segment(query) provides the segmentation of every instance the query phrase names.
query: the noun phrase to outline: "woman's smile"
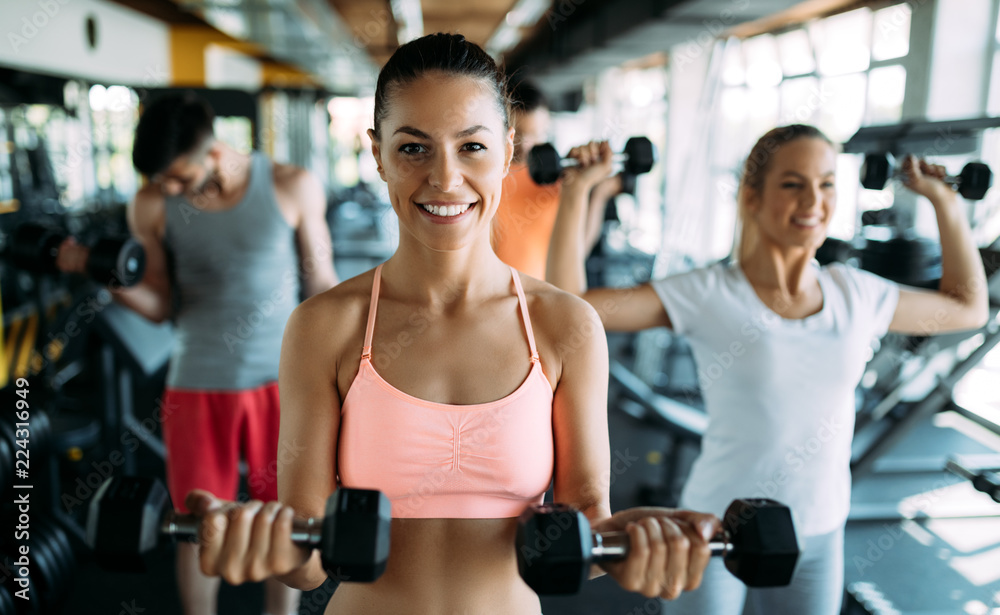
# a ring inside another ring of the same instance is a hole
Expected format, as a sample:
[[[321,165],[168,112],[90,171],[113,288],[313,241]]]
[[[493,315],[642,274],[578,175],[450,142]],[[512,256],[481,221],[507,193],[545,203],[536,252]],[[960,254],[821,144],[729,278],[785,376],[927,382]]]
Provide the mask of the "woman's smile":
[[[429,201],[416,203],[426,215],[436,223],[454,223],[465,217],[465,215],[475,207],[476,203],[445,201]]]

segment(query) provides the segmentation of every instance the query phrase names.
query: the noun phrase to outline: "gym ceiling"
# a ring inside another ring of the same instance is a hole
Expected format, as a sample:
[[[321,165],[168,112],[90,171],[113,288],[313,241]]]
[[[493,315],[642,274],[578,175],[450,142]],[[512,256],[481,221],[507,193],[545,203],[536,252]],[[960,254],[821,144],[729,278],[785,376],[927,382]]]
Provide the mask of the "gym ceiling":
[[[666,50],[678,45],[689,45],[693,53],[705,49],[714,37],[726,34],[741,36],[774,30],[820,16],[855,8],[868,0],[588,0],[114,0],[177,27],[212,27],[263,59],[288,65],[309,75],[318,86],[340,95],[370,95],[377,71],[399,44],[426,33],[459,32],[505,61],[508,71],[522,70],[534,76],[558,108],[564,98],[570,107],[585,79],[608,67],[632,63],[646,64],[667,62]]]

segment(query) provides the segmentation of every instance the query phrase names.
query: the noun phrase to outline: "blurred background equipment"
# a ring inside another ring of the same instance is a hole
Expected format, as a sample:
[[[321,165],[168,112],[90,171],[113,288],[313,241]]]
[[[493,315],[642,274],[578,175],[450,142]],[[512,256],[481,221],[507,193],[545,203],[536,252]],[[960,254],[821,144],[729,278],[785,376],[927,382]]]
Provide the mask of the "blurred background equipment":
[[[104,236],[87,249],[84,268],[89,277],[100,284],[116,284],[127,287],[132,286],[139,282],[145,269],[145,254],[140,244],[129,236],[116,238]],[[60,271],[57,265],[62,244],[69,237],[65,232],[35,224],[24,224],[16,229],[7,243],[11,262],[16,267],[38,273],[56,273]]]

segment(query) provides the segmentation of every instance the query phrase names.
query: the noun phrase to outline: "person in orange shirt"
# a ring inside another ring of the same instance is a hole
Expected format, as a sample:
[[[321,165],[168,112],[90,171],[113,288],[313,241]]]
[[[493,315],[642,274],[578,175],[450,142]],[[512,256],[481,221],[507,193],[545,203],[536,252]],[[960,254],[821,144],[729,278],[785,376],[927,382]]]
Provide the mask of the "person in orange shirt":
[[[502,261],[520,271],[538,279],[545,279],[547,254],[560,199],[560,183],[539,186],[530,178],[526,162],[528,152],[536,145],[549,141],[550,112],[542,92],[530,81],[522,79],[509,88],[513,124],[515,131],[513,160],[502,187],[501,204],[493,221],[492,242],[495,252]],[[606,201],[619,192],[621,187],[618,177],[614,176],[600,182],[591,193],[586,238],[588,252],[599,237]]]

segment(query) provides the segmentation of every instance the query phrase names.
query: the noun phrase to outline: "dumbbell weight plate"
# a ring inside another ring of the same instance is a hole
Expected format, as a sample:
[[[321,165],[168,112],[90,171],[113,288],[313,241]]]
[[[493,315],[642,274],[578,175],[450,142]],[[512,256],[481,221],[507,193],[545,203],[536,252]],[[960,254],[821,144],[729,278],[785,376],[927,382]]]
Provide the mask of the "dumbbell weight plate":
[[[800,551],[790,509],[775,501],[762,498],[736,499],[729,507],[723,517],[723,524],[734,547],[723,557],[726,568],[749,587],[771,587],[787,585],[791,582]]]
[[[390,547],[391,503],[387,496],[374,490],[338,490],[335,496],[327,499],[319,548],[324,569],[336,571],[338,575],[356,582],[372,582],[379,578],[386,568]]]
[[[32,613],[52,613],[51,607],[56,600],[55,585],[58,573],[55,567],[53,556],[46,542],[36,528],[32,528],[31,534],[28,541],[30,563],[29,570],[30,587],[29,592],[34,598],[26,602],[25,606],[31,607],[25,612]]]
[[[55,540],[59,546],[59,553],[62,557],[66,565],[66,570],[72,574],[76,571],[76,552],[65,529],[56,523],[49,526]]]
[[[562,169],[562,159],[554,146],[548,143],[544,143],[533,147],[528,154],[527,164],[531,178],[537,185],[546,185],[554,183],[559,179]]]
[[[51,519],[46,519],[41,526],[41,537],[48,551],[52,568],[52,582],[49,593],[49,611],[56,611],[55,607],[61,604],[67,592],[71,571],[63,553],[61,544],[54,534]]]
[[[44,519],[35,522],[31,530],[32,538],[30,542],[32,553],[43,552],[48,566],[44,573],[43,580],[44,584],[46,612],[51,612],[55,610],[53,607],[58,604],[60,595],[65,587],[66,571],[61,558],[58,553],[58,545],[54,540],[48,526],[49,521]]]
[[[992,185],[992,173],[989,167],[985,163],[970,162],[964,166],[959,177],[960,182],[959,187],[960,194],[965,198],[971,200],[982,200]]]
[[[651,141],[645,137],[632,137],[627,140],[624,150],[624,154],[628,157],[624,164],[626,171],[634,175],[643,174],[649,172],[655,163],[655,149]]]
[[[56,258],[58,247],[65,238],[65,234],[41,225],[28,223],[20,226],[15,230],[11,241],[9,251],[13,264],[18,268],[39,273],[57,273]]]
[[[118,265],[116,271],[116,275],[120,283],[126,287],[135,285],[141,280],[144,274],[146,262],[144,248],[135,239],[129,238],[125,243],[118,257]]]
[[[141,280],[145,267],[145,255],[144,250],[138,242],[131,238],[102,238],[91,247],[87,262],[87,269],[89,277],[102,284],[108,284],[114,281],[126,287],[133,286]]]
[[[54,519],[48,519],[40,527],[53,555],[59,573],[56,588],[58,592],[58,597],[60,601],[67,593],[75,572],[75,554],[63,528],[59,526]]]
[[[515,540],[515,547],[518,557],[519,574],[531,588],[547,595],[569,595],[577,593],[589,575],[589,566],[579,566],[580,562],[589,558],[593,545],[589,522],[583,513],[565,504],[545,503],[531,508],[541,514],[533,514],[530,509],[521,515]]]
[[[64,528],[53,521],[49,528],[56,546],[56,552],[61,561],[64,573],[63,578],[63,584],[59,587],[60,591],[60,601],[64,600],[73,584],[77,568],[76,553]]]
[[[869,154],[865,156],[864,162],[861,168],[860,180],[863,187],[870,190],[880,190],[884,189],[887,182],[893,171],[894,165],[892,155],[884,154]]]
[[[130,477],[109,479],[100,487],[90,502],[86,530],[88,544],[94,551],[98,564],[107,570],[127,572],[147,570],[159,540],[158,533],[149,531],[149,527],[158,527],[163,510],[170,506],[169,494],[161,482]]]

